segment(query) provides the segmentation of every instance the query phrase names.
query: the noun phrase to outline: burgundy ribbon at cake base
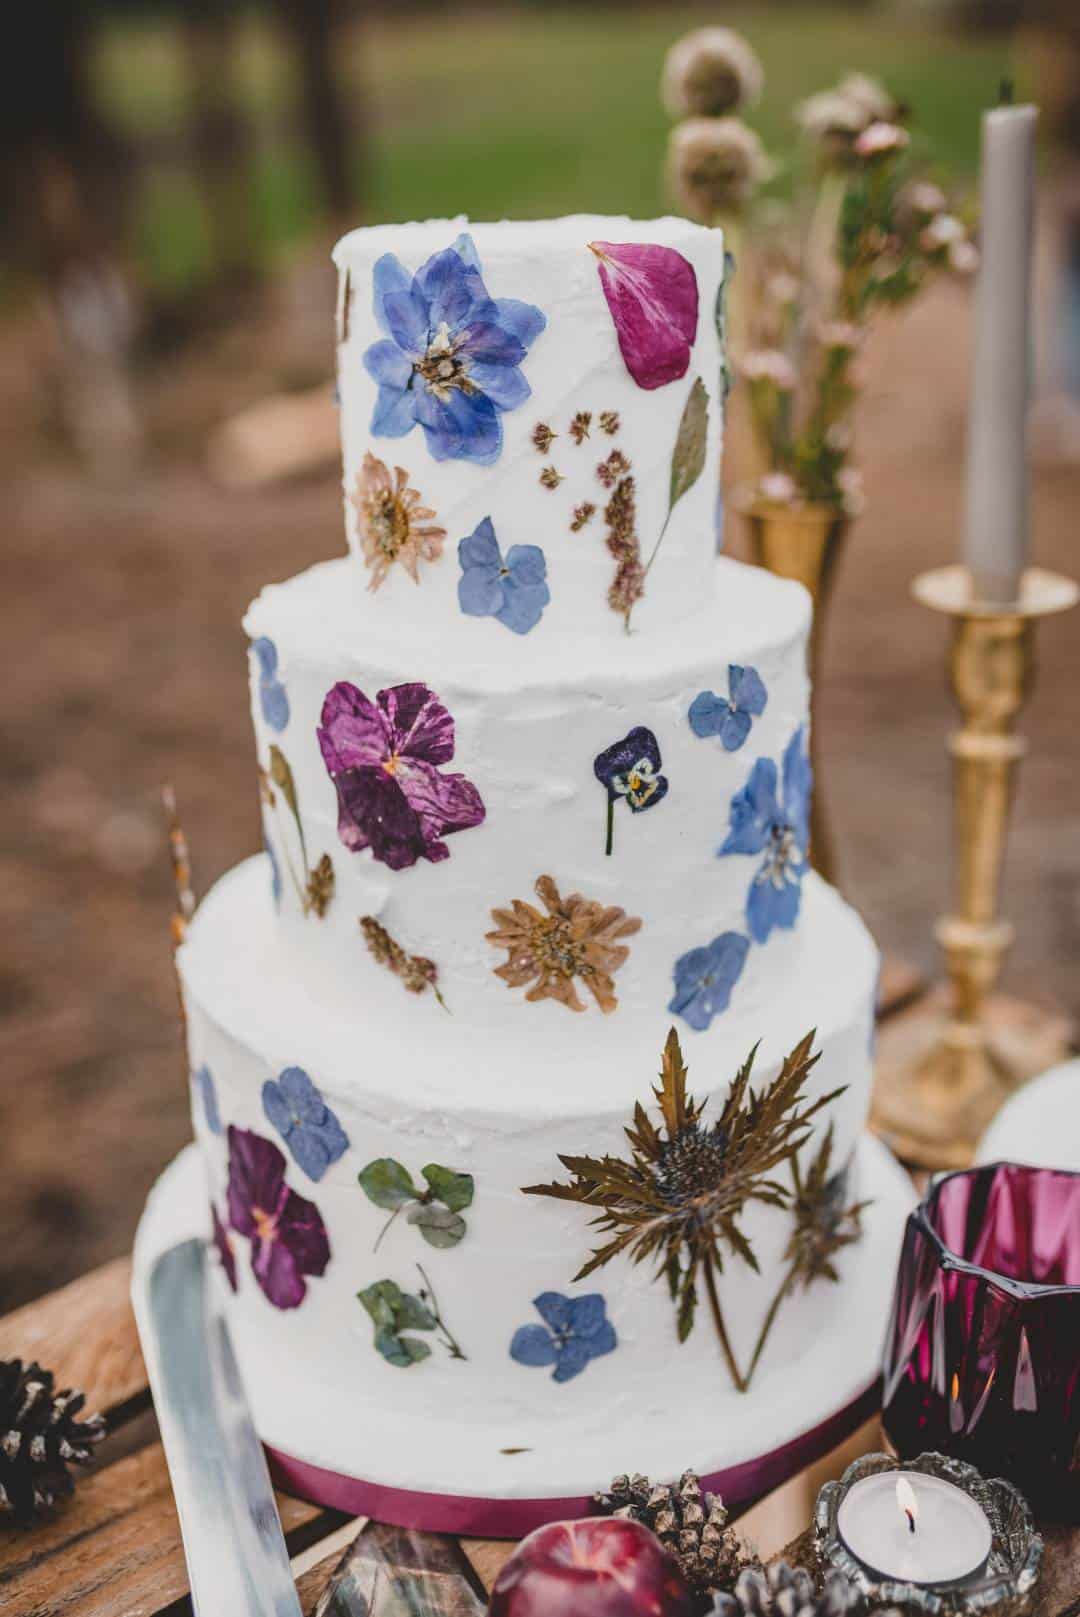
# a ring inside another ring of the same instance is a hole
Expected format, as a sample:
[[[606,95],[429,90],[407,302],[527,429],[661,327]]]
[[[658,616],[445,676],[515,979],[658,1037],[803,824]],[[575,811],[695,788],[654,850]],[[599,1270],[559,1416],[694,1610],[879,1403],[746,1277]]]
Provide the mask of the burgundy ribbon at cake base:
[[[493,1498],[426,1492],[392,1487],[333,1472],[266,1447],[273,1481],[286,1491],[324,1506],[405,1528],[475,1537],[518,1539],[547,1522],[585,1517],[593,1512],[591,1497]],[[836,1414],[768,1454],[701,1477],[703,1489],[719,1493],[730,1511],[739,1513],[829,1451],[880,1409],[881,1384],[878,1380]],[[611,1479],[600,1478],[598,1488]]]

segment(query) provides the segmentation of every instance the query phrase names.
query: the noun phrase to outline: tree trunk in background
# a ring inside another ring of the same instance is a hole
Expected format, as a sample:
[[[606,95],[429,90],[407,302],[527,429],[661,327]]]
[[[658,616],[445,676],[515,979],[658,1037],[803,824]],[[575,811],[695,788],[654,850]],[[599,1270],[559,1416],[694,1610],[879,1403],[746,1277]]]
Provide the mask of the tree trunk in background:
[[[319,170],[326,206],[338,224],[350,219],[356,205],[350,167],[350,140],[351,126],[341,85],[334,68],[335,36],[343,20],[342,0],[276,0],[301,77],[301,100],[305,131]]]
[[[191,138],[198,178],[208,216],[219,279],[231,287],[246,287],[256,276],[259,260],[252,182],[252,149],[248,122],[238,104],[235,76],[233,24],[237,8],[232,0],[185,0],[181,13],[191,95]]]

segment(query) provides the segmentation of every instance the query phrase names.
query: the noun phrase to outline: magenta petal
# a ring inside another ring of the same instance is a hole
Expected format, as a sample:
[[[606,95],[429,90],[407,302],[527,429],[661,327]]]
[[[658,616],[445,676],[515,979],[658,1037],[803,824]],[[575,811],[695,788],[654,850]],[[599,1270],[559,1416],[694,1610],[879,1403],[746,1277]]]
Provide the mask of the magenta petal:
[[[698,324],[698,288],[693,266],[680,253],[664,246],[634,243],[618,244],[597,241],[589,244],[598,261],[600,280],[616,330],[622,357],[635,382],[644,389],[656,389],[686,374]]]
[[[328,693],[323,703],[318,739],[327,770],[333,776],[345,769],[379,765],[386,760],[394,749],[391,727],[381,707],[374,704],[355,686],[348,682],[338,682]]]
[[[408,683],[378,692],[377,703],[385,714],[393,751],[398,754],[424,759],[431,764],[443,764],[454,756],[454,725],[451,716],[432,691],[424,683]]]
[[[278,1239],[291,1252],[301,1273],[319,1277],[324,1273],[330,1258],[330,1247],[324,1223],[317,1208],[313,1203],[290,1190],[278,1222]]]
[[[293,1254],[277,1237],[268,1240],[254,1241],[252,1245],[252,1267],[257,1281],[269,1301],[279,1309],[296,1308],[307,1293],[300,1266]]]
[[[451,832],[475,827],[484,821],[486,811],[479,793],[473,784],[460,774],[443,775],[422,761],[411,759],[399,766],[396,779],[410,806],[419,819],[425,839],[429,841]]]
[[[354,853],[370,847],[375,859],[394,869],[409,868],[427,853],[424,831],[397,778],[381,768],[348,770],[335,777],[339,806],[338,832],[343,845]]]
[[[285,1192],[284,1177],[286,1164],[284,1156],[272,1142],[253,1132],[230,1126],[228,1132],[229,1158],[229,1176],[227,1197],[229,1224],[239,1233],[249,1237],[255,1233],[253,1209],[257,1207],[269,1213],[276,1210]]]

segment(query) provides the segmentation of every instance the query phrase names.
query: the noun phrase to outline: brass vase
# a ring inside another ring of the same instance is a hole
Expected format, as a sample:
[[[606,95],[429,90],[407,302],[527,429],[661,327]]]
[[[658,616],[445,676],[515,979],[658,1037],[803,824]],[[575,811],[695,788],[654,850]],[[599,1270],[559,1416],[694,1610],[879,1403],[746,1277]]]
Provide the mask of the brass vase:
[[[778,576],[802,583],[813,598],[813,617],[809,645],[809,671],[812,683],[810,752],[815,784],[811,809],[810,862],[824,879],[835,884],[835,854],[822,784],[824,774],[820,766],[820,728],[816,714],[823,655],[826,616],[839,559],[851,525],[851,515],[827,504],[785,506],[765,501],[750,493],[739,493],[733,502],[746,521],[753,561]]]

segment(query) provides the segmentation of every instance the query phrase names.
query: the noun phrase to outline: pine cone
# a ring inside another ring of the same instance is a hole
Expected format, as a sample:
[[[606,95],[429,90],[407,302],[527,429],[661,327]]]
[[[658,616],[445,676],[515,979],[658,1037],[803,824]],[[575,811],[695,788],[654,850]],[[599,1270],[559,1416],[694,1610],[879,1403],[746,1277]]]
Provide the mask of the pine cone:
[[[685,1471],[677,1484],[654,1486],[642,1475],[616,1477],[607,1494],[598,1494],[594,1502],[603,1513],[633,1519],[650,1528],[677,1560],[694,1593],[705,1594],[732,1587],[742,1571],[753,1561],[734,1529],[728,1525],[728,1513],[718,1495],[702,1492],[699,1479],[692,1470]]]
[[[830,1572],[821,1585],[803,1568],[792,1569],[782,1561],[766,1569],[746,1568],[740,1573],[733,1592],[718,1594],[711,1617],[846,1617],[858,1611],[862,1604],[862,1598],[855,1586],[839,1572]]]
[[[0,1513],[23,1523],[75,1491],[69,1465],[86,1465],[92,1457],[94,1447],[105,1437],[105,1420],[98,1414],[80,1422],[77,1418],[85,1403],[84,1395],[69,1389],[56,1393],[53,1374],[34,1363],[24,1367],[22,1360],[0,1361]]]

